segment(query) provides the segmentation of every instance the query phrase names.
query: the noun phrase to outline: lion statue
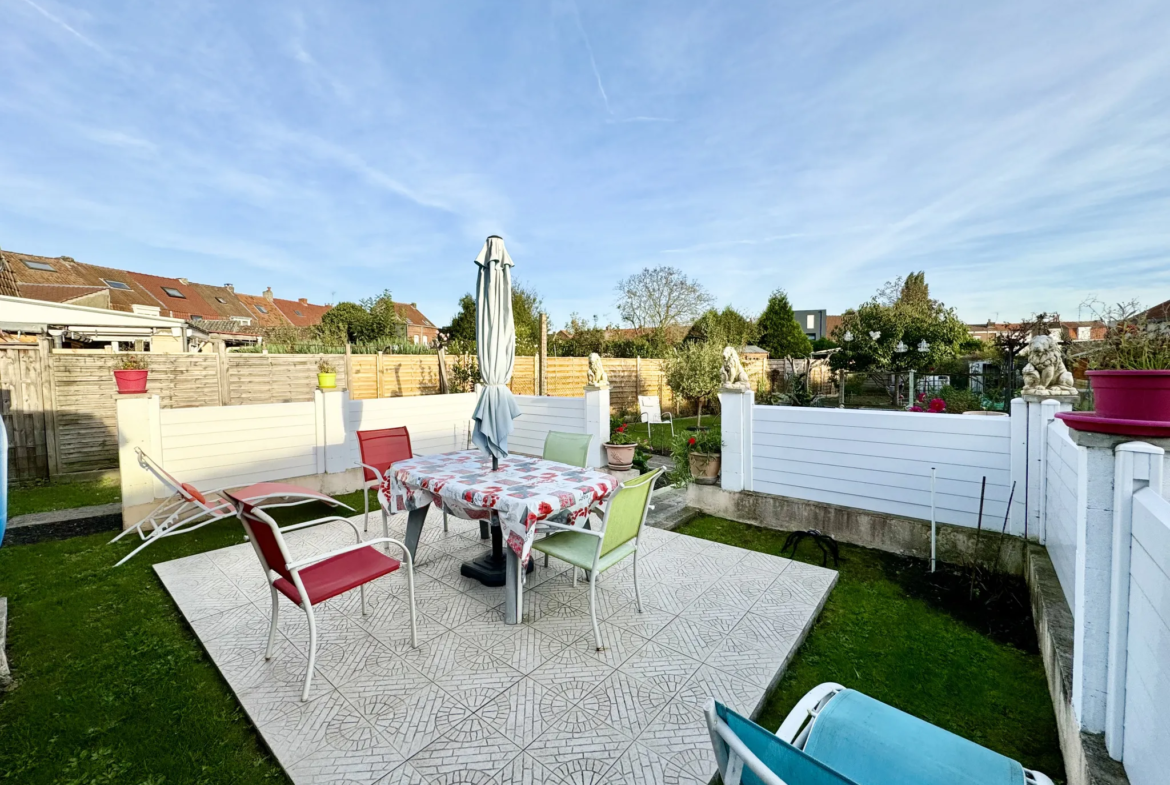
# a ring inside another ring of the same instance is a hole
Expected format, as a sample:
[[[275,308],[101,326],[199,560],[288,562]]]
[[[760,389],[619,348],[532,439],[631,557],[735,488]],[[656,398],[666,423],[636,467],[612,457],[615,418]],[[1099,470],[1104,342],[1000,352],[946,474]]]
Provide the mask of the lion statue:
[[[609,385],[608,376],[602,364],[601,358],[599,354],[595,352],[590,354],[588,359],[587,382],[590,386],[599,387],[605,387]]]
[[[1065,395],[1077,394],[1073,376],[1065,367],[1059,345],[1050,335],[1042,334],[1033,337],[1029,345],[1020,355],[1029,361],[1023,370],[1024,385],[1023,392],[1027,394],[1042,395],[1046,394]]]
[[[740,359],[736,350],[728,345],[723,351],[723,364],[721,372],[722,385],[726,387],[750,389],[751,384],[749,376]]]

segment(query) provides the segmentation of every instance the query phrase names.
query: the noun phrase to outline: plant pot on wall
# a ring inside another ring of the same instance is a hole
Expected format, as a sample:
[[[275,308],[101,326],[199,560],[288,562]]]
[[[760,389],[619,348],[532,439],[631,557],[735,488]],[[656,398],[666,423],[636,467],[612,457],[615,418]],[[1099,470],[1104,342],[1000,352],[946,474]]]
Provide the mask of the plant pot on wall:
[[[620,444],[604,443],[607,456],[607,463],[609,468],[618,471],[624,471],[628,470],[632,467],[637,444]]]
[[[118,393],[121,394],[139,394],[147,392],[148,370],[114,370],[113,373]]]
[[[1086,372],[1092,384],[1095,414],[1101,418],[1122,420],[1162,422],[1170,423],[1170,370],[1095,370]]]
[[[721,453],[706,453],[692,452],[688,456],[690,471],[695,483],[699,484],[712,485],[717,482],[721,467]]]
[[[336,373],[317,373],[318,383],[320,389],[332,389],[336,388]]]

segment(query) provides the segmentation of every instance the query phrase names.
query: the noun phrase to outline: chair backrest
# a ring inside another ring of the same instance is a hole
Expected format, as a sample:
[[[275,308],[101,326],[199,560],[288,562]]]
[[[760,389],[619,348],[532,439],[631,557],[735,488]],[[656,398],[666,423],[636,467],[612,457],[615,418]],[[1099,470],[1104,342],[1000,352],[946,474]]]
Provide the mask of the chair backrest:
[[[278,525],[275,521],[260,509],[228,492],[224,492],[223,496],[233,505],[242,524],[266,573],[271,569],[287,580],[292,581],[292,576],[287,567],[290,557]]]
[[[652,424],[662,424],[660,399],[656,396],[638,396],[639,412],[642,417],[642,422],[648,422]]]
[[[393,463],[413,457],[409,432],[406,426],[383,429],[362,431],[357,432],[362,462],[377,469],[380,475],[375,477],[371,471],[363,467],[364,478],[367,482],[382,478]]]
[[[602,556],[638,536],[646,518],[655,481],[665,470],[660,468],[622,483],[608,503],[604,525],[604,532],[601,551]]]
[[[195,503],[205,508],[209,507],[207,499],[198,489],[188,483],[183,483],[166,471],[140,448],[134,448],[138,458],[139,465],[145,469],[164,485],[170,487],[173,493],[177,493],[188,502]]]
[[[550,431],[546,437],[542,455],[543,459],[584,468],[587,464],[589,447],[592,439],[592,434],[581,434]]]
[[[730,759],[738,758],[744,762],[740,782],[745,785],[857,785],[854,781],[776,736],[755,723],[713,700],[709,700],[706,711],[708,726],[720,774],[727,775]]]

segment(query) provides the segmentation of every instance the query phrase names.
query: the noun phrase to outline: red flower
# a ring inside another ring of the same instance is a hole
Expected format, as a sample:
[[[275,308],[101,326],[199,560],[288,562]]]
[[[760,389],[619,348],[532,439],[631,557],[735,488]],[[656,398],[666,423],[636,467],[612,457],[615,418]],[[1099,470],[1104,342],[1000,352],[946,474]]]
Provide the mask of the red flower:
[[[688,441],[688,446],[693,446],[695,445],[697,440],[695,437],[691,437]]]
[[[920,403],[924,401],[925,401],[926,393],[924,392],[920,392],[917,396],[916,400]]]
[[[946,408],[946,404],[944,400],[940,398],[935,398],[930,401],[929,407],[929,411],[933,413],[940,413],[944,412]]]
[[[925,410],[921,407],[917,405],[915,405],[910,407],[908,411],[915,412],[925,412]]]
[[[617,432],[622,433],[624,433],[627,427],[627,424],[622,424],[617,428]]]

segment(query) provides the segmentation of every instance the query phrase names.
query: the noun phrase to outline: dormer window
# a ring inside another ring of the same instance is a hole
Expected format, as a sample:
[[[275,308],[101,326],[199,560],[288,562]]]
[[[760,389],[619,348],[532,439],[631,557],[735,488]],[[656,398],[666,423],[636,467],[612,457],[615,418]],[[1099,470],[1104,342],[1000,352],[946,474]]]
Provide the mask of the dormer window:
[[[56,271],[49,263],[27,260],[23,260],[26,267],[35,270],[52,272]]]
[[[224,304],[228,303],[226,299],[221,297],[217,297],[215,298],[218,303]]]
[[[174,288],[173,287],[161,287],[163,292],[169,296],[175,298],[186,299],[184,294],[180,291]]]
[[[130,291],[131,287],[127,284],[121,281],[106,279],[100,279],[111,289]]]
[[[254,305],[254,306],[259,313],[263,314],[267,314],[268,312],[263,306],[259,305]]]
[[[301,311],[299,310],[294,310],[294,314],[298,316],[299,317],[303,317],[303,315]]]

